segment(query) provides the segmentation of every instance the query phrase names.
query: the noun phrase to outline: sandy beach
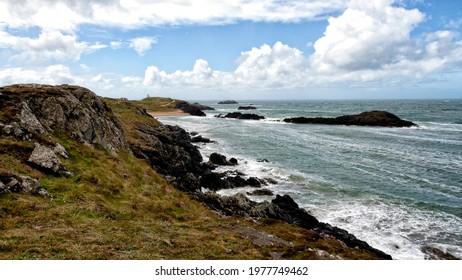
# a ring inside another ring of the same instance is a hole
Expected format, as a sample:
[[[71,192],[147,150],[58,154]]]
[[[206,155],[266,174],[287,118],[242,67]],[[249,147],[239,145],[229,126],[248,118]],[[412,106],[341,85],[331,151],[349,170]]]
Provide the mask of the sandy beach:
[[[171,116],[190,116],[190,114],[186,113],[179,109],[175,109],[171,111],[151,111],[147,112],[152,116],[154,117]]]

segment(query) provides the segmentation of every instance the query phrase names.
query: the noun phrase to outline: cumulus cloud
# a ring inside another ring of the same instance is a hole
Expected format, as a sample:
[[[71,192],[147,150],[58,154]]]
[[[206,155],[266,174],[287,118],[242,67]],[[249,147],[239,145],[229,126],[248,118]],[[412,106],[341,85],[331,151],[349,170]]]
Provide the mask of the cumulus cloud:
[[[131,40],[130,41],[130,47],[134,49],[140,56],[144,56],[146,52],[150,50],[153,44],[157,43],[157,38],[153,37],[138,37],[140,38],[135,38]]]
[[[55,85],[60,84],[84,84],[85,80],[78,77],[73,73],[69,67],[59,64],[40,68],[29,68],[17,67],[4,69],[0,69],[0,84],[32,83],[42,83]]]
[[[87,42],[79,42],[75,34],[65,34],[60,31],[43,31],[35,38],[16,36],[10,34],[4,31],[0,30],[0,48],[9,49],[14,53],[10,59],[33,62],[38,62],[42,61],[47,62],[55,60],[57,61],[64,60],[78,60],[82,54],[94,51],[102,48],[106,48],[108,46],[98,43],[91,44]]]
[[[318,75],[318,81],[358,81],[365,82],[400,76],[415,78],[419,79],[438,70],[448,66],[455,61],[460,61],[455,54],[460,52],[461,44],[456,39],[455,33],[448,31],[439,31],[428,35],[425,40],[412,38],[411,33],[415,27],[425,19],[425,15],[416,9],[409,10],[402,7],[394,6],[395,0],[374,0],[368,1],[352,0],[348,8],[340,16],[329,19],[329,24],[323,36],[314,43],[315,53],[310,57],[311,61],[312,75]]]

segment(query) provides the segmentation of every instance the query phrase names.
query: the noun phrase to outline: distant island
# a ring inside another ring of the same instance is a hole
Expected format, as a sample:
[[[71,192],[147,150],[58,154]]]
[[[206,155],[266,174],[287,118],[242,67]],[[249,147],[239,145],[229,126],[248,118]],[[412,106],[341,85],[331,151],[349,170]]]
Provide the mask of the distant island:
[[[219,104],[238,104],[238,102],[233,100],[224,100],[226,101],[221,101],[217,103]]]

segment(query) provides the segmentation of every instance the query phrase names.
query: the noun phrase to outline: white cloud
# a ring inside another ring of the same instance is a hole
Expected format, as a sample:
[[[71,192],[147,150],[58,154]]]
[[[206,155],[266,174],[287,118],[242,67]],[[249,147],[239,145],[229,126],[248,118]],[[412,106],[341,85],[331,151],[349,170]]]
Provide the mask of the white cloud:
[[[37,38],[22,37],[12,35],[0,29],[0,48],[10,49],[14,53],[11,59],[14,60],[19,60],[23,62],[43,62],[69,60],[78,60],[83,53],[88,53],[100,49],[105,48],[108,46],[98,43],[91,44],[87,42],[78,42],[76,35],[70,34],[65,34],[60,31],[42,31]]]
[[[456,41],[455,33],[448,31],[438,31],[428,35],[425,40],[416,39],[411,37],[411,33],[415,27],[425,19],[425,15],[416,9],[410,10],[392,5],[396,2],[392,0],[375,0],[367,1],[353,0],[343,14],[335,18],[330,18],[324,36],[316,41],[314,45],[315,52],[311,57],[311,76],[317,77],[316,82],[330,82],[349,81],[368,82],[391,78],[402,78],[421,79],[428,75],[444,69],[462,59],[456,57],[455,53],[460,53],[461,47],[460,43]]]
[[[0,84],[6,85],[4,84],[29,83],[39,83],[56,85],[59,84],[84,84],[85,80],[77,77],[72,72],[69,67],[59,64],[41,68],[24,68],[20,67],[10,68],[0,70]]]
[[[138,37],[140,38],[135,38],[131,40],[130,41],[130,47],[134,49],[140,56],[144,56],[146,52],[150,50],[152,46],[152,45],[157,43],[157,38],[153,37]]]
[[[223,0],[219,1],[211,0],[186,1],[180,0],[159,0],[155,1],[137,0],[88,0],[84,1],[66,0],[5,0],[0,2],[0,24],[5,24],[10,27],[30,27],[34,26],[49,30],[61,30],[68,31],[75,30],[80,24],[90,24],[106,26],[114,26],[124,28],[137,28],[145,26],[160,25],[197,24],[220,24],[246,20],[250,21],[289,22],[323,18],[329,13],[342,11],[346,6],[349,0],[288,0],[284,1],[276,0]]]

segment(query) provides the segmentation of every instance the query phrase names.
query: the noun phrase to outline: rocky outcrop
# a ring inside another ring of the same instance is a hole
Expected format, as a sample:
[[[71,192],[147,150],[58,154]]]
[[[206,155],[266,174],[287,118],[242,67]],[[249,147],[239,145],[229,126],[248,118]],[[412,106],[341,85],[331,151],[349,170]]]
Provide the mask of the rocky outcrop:
[[[224,100],[226,101],[221,101],[217,103],[219,104],[238,104],[238,102],[233,100]]]
[[[184,101],[181,101],[177,103],[175,107],[178,109],[182,110],[184,112],[194,116],[206,116],[206,114],[201,110],[214,110],[214,108],[204,106],[198,103],[194,103],[192,104],[188,102]]]
[[[220,114],[215,116],[217,118],[232,118],[244,120],[258,120],[265,119],[265,117],[255,114],[249,114],[245,113],[245,114],[238,112],[234,112],[224,115]]]
[[[205,172],[210,170],[209,166],[202,162],[202,157],[197,147],[192,144],[190,134],[178,126],[161,125],[155,126],[140,123],[135,126],[138,139],[137,143],[132,144],[133,151],[137,156],[148,160],[155,170],[166,176],[168,180],[184,191],[193,192],[200,189],[199,181],[198,177]]]
[[[247,195],[256,196],[273,196],[274,194],[271,190],[267,189],[259,189],[255,190],[251,192],[247,192]]]
[[[212,153],[209,157],[209,163],[217,165],[227,166],[230,165],[237,165],[237,161],[236,159],[232,160],[233,162],[227,160],[226,157],[226,156],[216,153]]]
[[[15,193],[21,193],[26,194],[39,195],[51,199],[52,197],[39,183],[37,180],[28,176],[18,176],[10,174],[0,174],[0,194]]]
[[[68,85],[56,86],[30,84],[23,84],[4,87],[0,87],[0,110],[9,113],[2,116],[2,121],[8,125],[7,129],[3,128],[4,135],[23,140],[44,138],[51,134],[64,134],[71,138],[83,143],[102,147],[112,152],[119,150],[130,150],[124,135],[121,124],[104,102],[90,90],[81,87]]]
[[[238,110],[255,110],[258,109],[254,106],[240,106],[239,105]]]
[[[282,121],[287,123],[304,124],[312,124],[335,125],[345,125],[368,126],[397,127],[405,127],[418,126],[410,121],[403,120],[395,115],[385,111],[368,111],[370,112],[365,112],[355,115],[347,115],[334,118],[326,118],[322,117],[310,118],[303,117],[291,118],[287,118]]]
[[[303,209],[299,208],[298,204],[288,195],[282,196],[278,195],[270,202],[257,203],[247,198],[244,194],[240,193],[233,196],[220,196],[214,193],[197,193],[193,195],[199,200],[202,201],[215,210],[225,215],[233,215],[256,218],[267,218],[280,220],[297,225],[303,228],[315,231],[326,237],[330,236],[345,243],[349,247],[355,248],[355,247],[372,252],[379,258],[386,259],[391,259],[391,256],[383,252],[372,247],[365,242],[358,239],[353,235],[344,230],[319,221]]]

